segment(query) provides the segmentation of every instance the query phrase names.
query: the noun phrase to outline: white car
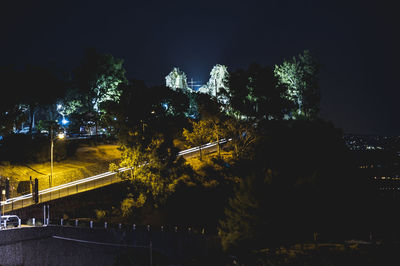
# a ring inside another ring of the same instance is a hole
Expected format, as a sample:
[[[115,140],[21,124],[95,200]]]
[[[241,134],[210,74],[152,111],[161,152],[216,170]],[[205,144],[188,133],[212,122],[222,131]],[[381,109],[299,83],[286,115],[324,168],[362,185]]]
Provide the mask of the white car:
[[[2,215],[0,221],[1,226],[0,226],[3,230],[5,228],[16,227],[21,227],[21,219],[16,215]]]

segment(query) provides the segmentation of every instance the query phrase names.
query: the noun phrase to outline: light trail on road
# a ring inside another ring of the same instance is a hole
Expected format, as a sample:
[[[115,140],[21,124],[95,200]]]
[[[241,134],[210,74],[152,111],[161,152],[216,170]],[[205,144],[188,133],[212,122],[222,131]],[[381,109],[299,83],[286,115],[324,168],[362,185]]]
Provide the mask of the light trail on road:
[[[133,169],[129,167],[123,167],[114,172],[109,171],[100,174],[85,178],[67,183],[53,187],[45,189],[39,191],[39,196],[47,194],[52,193],[80,185],[97,180],[100,180],[114,175],[118,173]],[[199,146],[187,149],[179,152],[177,156],[182,156],[198,152],[201,149],[208,149],[213,147],[217,145],[217,141]],[[1,204],[4,205],[9,205],[15,203],[19,201],[27,200],[32,198],[32,192],[21,196],[8,199]],[[226,142],[232,140],[221,139],[219,143],[222,144]]]

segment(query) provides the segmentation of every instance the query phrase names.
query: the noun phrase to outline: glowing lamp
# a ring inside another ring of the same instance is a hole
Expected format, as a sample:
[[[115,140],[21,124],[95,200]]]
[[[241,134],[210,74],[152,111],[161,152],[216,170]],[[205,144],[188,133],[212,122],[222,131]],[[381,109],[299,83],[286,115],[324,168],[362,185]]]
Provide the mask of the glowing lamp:
[[[69,123],[69,121],[67,119],[63,118],[61,122],[64,126],[65,125]]]

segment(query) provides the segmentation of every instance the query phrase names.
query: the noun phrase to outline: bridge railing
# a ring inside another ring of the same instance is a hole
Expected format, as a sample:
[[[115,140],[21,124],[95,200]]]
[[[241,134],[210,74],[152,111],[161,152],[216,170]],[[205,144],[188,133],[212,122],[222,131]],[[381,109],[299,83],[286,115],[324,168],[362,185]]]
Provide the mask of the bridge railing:
[[[96,176],[62,185],[44,190],[39,192],[39,203],[41,203],[76,194],[109,185],[115,183],[121,182],[123,180],[113,172],[107,172]],[[30,206],[35,204],[31,193],[17,198],[10,199],[3,204],[2,211],[4,212],[8,212]]]
[[[94,189],[109,185],[115,183],[123,181],[115,172],[106,172],[101,174],[71,182],[39,191],[39,203],[41,203],[53,200],[72,195]],[[35,204],[33,198],[32,193],[28,194],[5,200],[7,201],[2,202],[2,212],[4,213],[30,206]],[[217,142],[212,142],[185,150],[179,152],[178,156],[182,156],[199,151],[201,147],[201,149],[205,149],[213,147],[217,145]],[[118,172],[123,172],[129,170],[130,168],[125,167],[118,169]],[[231,140],[221,139],[220,144],[225,143]]]

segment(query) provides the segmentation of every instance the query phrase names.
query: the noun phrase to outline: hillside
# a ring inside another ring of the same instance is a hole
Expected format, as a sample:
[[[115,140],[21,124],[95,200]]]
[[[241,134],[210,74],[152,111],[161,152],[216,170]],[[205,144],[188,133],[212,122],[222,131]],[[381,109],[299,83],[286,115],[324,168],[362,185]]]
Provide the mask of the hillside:
[[[59,162],[54,161],[53,168],[53,179],[52,186],[55,186],[101,173],[108,170],[109,163],[117,161],[120,157],[120,153],[118,149],[118,145],[109,145],[87,146],[83,145],[77,149],[75,156]],[[3,163],[0,167],[0,176],[3,178],[10,178],[11,194],[12,196],[16,196],[16,190],[19,182],[29,180],[31,176],[33,178],[31,179],[38,178],[39,182],[39,189],[41,190],[49,187],[50,167],[50,162],[40,164],[15,164]]]

